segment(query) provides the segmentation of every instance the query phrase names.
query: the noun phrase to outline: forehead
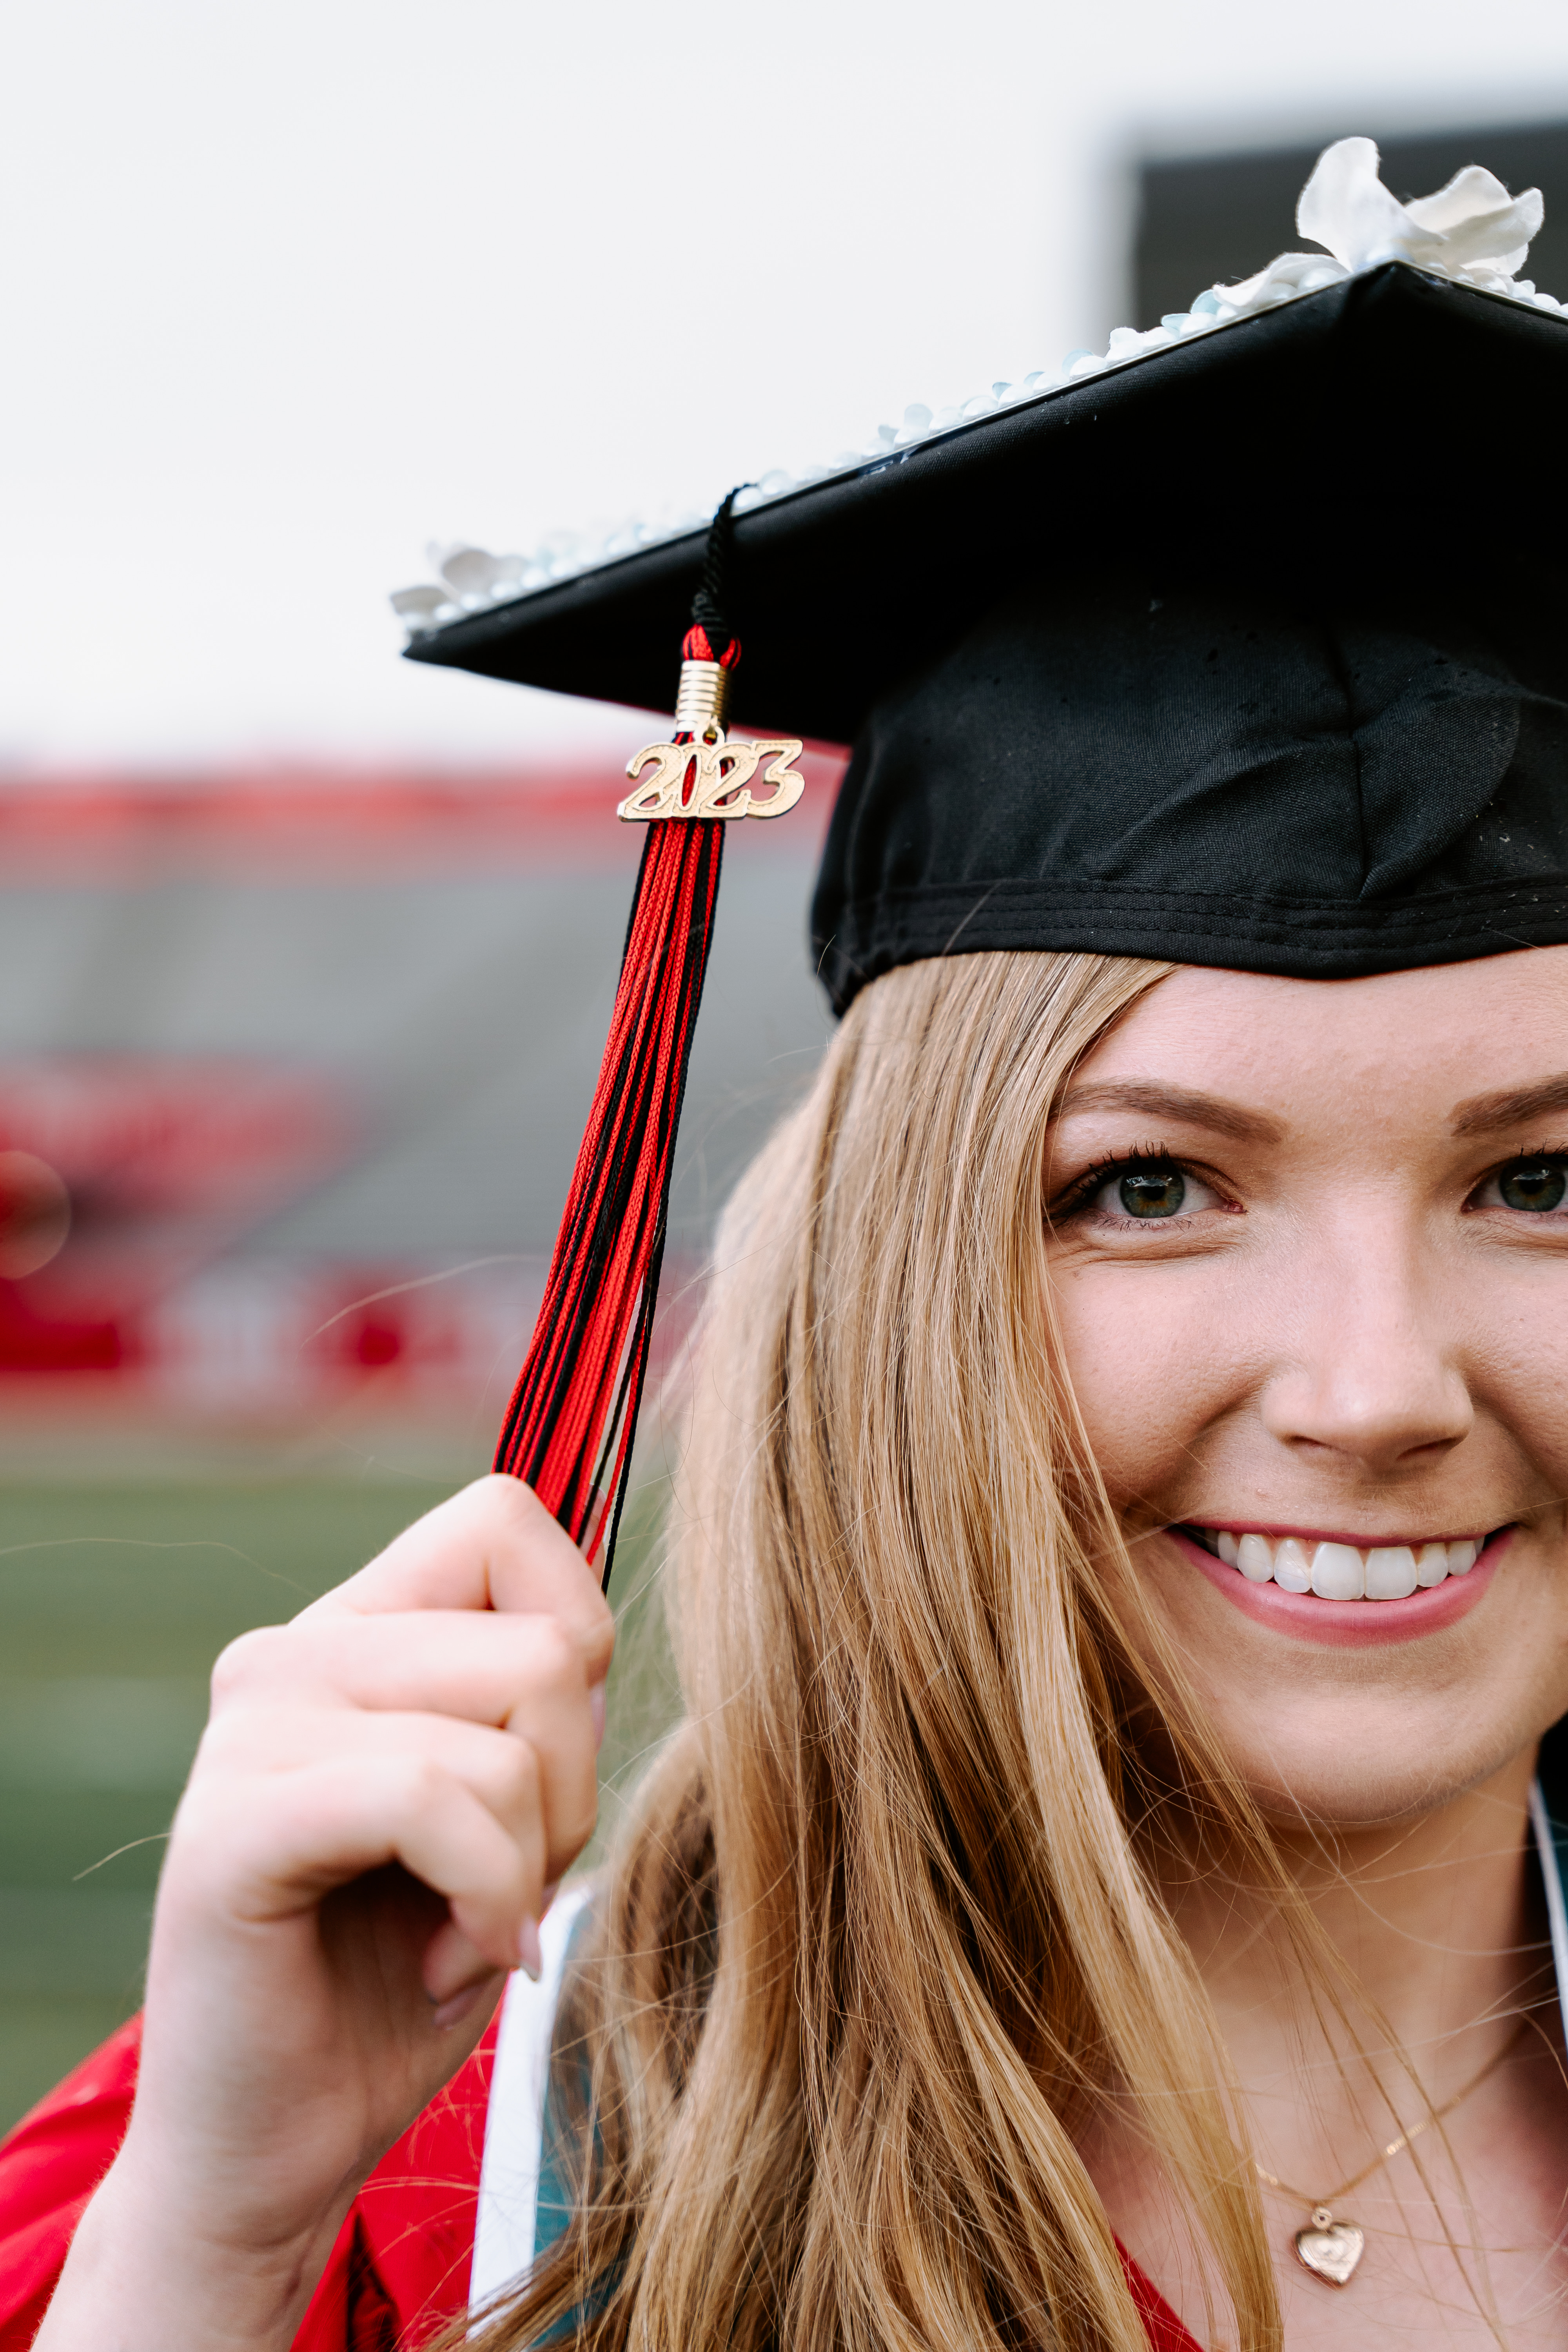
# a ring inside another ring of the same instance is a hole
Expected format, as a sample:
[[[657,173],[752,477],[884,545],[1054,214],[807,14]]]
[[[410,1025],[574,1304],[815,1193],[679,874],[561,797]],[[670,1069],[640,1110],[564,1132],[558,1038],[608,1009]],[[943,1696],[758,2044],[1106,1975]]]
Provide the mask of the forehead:
[[[1187,966],[1170,975],[1131,1008],[1079,1067],[1076,1082],[1153,1078],[1221,1095],[1290,1121],[1445,1117],[1461,1101],[1501,1089],[1531,1087],[1568,1069],[1568,946],[1556,946],[1471,961],[1345,981],[1305,981]]]

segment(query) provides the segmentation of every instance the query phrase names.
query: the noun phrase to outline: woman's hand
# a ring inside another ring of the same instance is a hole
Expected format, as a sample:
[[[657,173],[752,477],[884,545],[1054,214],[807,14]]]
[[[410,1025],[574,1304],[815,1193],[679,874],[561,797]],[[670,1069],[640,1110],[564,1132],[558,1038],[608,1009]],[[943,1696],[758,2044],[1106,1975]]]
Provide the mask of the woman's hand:
[[[165,2352],[172,2344],[286,2347],[356,2188],[479,2038],[509,1968],[539,1965],[538,1921],[551,1890],[591,1835],[613,1622],[593,1571],[529,1489],[506,1476],[484,1478],[416,1524],[364,1570],[288,1624],[244,1635],[215,1667],[212,1715],[174,1823],[153,1919],[141,2082],[126,2143],[82,2223],[37,2352]]]

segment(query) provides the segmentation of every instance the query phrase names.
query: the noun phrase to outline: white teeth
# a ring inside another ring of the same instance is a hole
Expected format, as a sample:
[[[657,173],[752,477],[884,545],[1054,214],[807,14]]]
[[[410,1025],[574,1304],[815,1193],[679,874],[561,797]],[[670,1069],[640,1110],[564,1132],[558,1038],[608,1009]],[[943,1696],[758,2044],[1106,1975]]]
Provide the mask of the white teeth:
[[[1326,1599],[1386,1601],[1408,1597],[1417,1590],[1434,1588],[1451,1575],[1467,1575],[1475,1563],[1485,1539],[1465,1538],[1447,1543],[1430,1542],[1416,1548],[1407,1545],[1377,1546],[1364,1549],[1337,1541],[1309,1544],[1295,1537],[1275,1539],[1252,1531],[1238,1535],[1231,1529],[1208,1530],[1219,1557],[1254,1584],[1273,1581],[1284,1591],[1300,1593],[1312,1592]]]
[[[1276,1546],[1275,1581],[1284,1590],[1303,1594],[1311,1589],[1310,1567],[1305,1545],[1297,1538],[1284,1538]]]
[[[1364,1593],[1368,1599],[1385,1600],[1407,1597],[1416,1590],[1417,1566],[1414,1549],[1408,1546],[1374,1548],[1366,1552]]]
[[[1270,1581],[1274,1572],[1273,1546],[1268,1538],[1257,1534],[1248,1533],[1239,1539],[1237,1565],[1243,1576],[1255,1582]]]
[[[1340,1601],[1363,1598],[1365,1587],[1365,1570],[1363,1554],[1353,1547],[1331,1542],[1317,1544],[1311,1559],[1311,1589],[1322,1598]]]

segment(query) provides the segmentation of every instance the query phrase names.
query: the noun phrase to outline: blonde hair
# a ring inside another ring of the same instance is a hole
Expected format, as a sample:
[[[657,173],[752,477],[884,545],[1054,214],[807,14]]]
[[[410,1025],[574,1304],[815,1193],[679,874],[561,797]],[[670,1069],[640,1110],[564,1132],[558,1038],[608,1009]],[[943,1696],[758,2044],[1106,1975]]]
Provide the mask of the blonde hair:
[[[697,1360],[690,1437],[672,1537],[670,1615],[687,1716],[647,1776],[613,1859],[557,2032],[575,2202],[568,2229],[468,2338],[481,2352],[519,2352],[575,2312],[577,2343],[599,2352],[832,2352],[939,2346],[989,2352],[1065,2346],[1148,2352],[1112,2235],[1075,2139],[1100,2100],[1126,2100],[1201,2235],[1244,2347],[1278,2347],[1281,2330],[1251,2164],[1238,2154],[1226,2055],[1192,1958],[1166,1912],[1141,1843],[1152,1798],[1143,1733],[1152,1710],[1189,1799],[1205,1791],[1269,1882],[1267,1836],[1169,1679],[1139,1673],[1105,1601],[1105,1572],[1127,1557],[1053,1349],[1045,1256],[1047,1120],[1074,1066],[1170,966],[1077,954],[1005,953],[912,964],[862,992],[844,1022],[809,1097],[768,1143],[725,1215]]]

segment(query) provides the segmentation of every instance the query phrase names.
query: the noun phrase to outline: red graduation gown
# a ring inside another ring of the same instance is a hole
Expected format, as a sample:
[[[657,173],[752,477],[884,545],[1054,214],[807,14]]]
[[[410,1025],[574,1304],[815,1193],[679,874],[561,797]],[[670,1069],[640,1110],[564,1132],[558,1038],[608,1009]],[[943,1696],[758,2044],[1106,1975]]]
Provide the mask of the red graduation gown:
[[[497,2028],[493,2022],[475,2053],[377,2166],[352,2207],[295,2341],[294,2352],[410,2352],[466,2306]],[[139,2021],[132,2021],[72,2073],[0,2145],[0,2352],[26,2352],[42,2320],[79,2216],[123,2136],[132,2098],[140,2039]],[[1153,2352],[1199,2352],[1192,2336],[1124,2252],[1121,2258]]]
[[[421,2342],[467,2304],[481,2156],[496,2032],[493,2022],[472,2057],[384,2158],[353,2203],[295,2340],[295,2352],[395,2352]],[[79,2216],[123,2136],[134,2091],[141,2021],[134,2019],[82,2063],[0,2143],[0,2352],[26,2352],[43,2318]]]

